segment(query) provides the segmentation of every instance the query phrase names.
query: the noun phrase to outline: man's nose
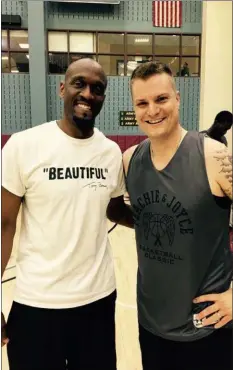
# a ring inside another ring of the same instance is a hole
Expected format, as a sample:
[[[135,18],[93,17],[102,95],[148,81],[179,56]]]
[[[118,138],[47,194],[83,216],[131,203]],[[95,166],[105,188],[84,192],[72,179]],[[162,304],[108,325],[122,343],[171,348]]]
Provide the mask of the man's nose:
[[[86,99],[87,100],[93,99],[93,95],[91,89],[89,85],[88,85],[84,87],[81,92],[80,95]]]
[[[160,109],[157,104],[156,105],[153,101],[153,103],[149,104],[147,113],[149,117],[150,116],[152,118],[154,117],[159,113]]]

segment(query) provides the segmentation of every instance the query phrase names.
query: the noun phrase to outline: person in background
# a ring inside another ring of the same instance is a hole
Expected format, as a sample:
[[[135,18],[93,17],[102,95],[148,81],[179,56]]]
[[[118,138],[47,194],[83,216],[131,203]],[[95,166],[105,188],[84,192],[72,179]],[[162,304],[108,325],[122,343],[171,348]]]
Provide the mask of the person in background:
[[[225,136],[228,130],[230,130],[232,126],[233,120],[233,116],[231,112],[227,111],[220,111],[216,116],[213,123],[209,129],[201,131],[201,133],[205,133],[207,135],[211,138],[220,142],[227,146],[228,146],[227,140]]]
[[[181,70],[181,76],[184,77],[189,77],[190,75],[189,66],[188,68],[188,64],[189,63],[185,62]]]

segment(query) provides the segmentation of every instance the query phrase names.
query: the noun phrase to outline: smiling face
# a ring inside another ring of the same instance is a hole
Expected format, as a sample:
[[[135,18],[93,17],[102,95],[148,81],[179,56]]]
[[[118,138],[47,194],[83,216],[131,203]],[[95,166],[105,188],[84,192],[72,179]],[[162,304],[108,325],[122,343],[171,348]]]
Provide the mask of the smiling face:
[[[107,84],[107,79],[100,65],[95,61],[88,59],[81,59],[71,64],[68,69],[66,74],[65,81],[61,83],[60,90],[60,95],[64,101],[64,111],[66,120],[74,124],[82,131],[88,131],[94,127],[95,119],[102,107],[105,97],[105,91]]]
[[[176,92],[174,83],[171,76],[166,73],[158,73],[160,74],[155,74],[145,79],[139,78],[135,78],[132,82],[132,94],[135,113],[137,121],[142,131],[150,138],[157,138],[163,135],[169,135],[179,124],[179,113],[180,97],[178,92]]]

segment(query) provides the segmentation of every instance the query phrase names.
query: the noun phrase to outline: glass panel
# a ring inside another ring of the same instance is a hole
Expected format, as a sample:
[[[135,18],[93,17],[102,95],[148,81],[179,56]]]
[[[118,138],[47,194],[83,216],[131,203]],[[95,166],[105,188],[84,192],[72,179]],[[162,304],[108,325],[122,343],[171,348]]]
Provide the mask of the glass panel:
[[[182,58],[182,62],[181,71],[180,75],[184,77],[193,76],[199,76],[199,58],[190,58],[185,57],[187,58]]]
[[[124,67],[122,72],[122,62],[124,66],[124,57],[123,55],[119,56],[107,56],[99,55],[99,60],[98,60],[107,75],[111,75],[113,76],[120,75],[124,75]]]
[[[60,74],[61,74],[65,73],[68,67],[68,54],[66,53],[62,54],[64,53],[49,53],[48,57],[49,65],[49,73]]]
[[[98,52],[101,53],[107,53],[112,54],[110,53],[119,54],[123,54],[124,52],[124,34],[113,34],[103,33],[99,33],[98,36]]]
[[[73,53],[75,54],[69,54],[69,64],[80,59],[81,58],[90,58],[94,60],[96,60],[96,55],[84,54],[77,54]]]
[[[182,36],[182,54],[185,55],[199,55],[199,44],[200,40],[199,36]]]
[[[1,47],[2,51],[8,50],[7,37],[7,32],[6,30],[2,30],[1,33]]]
[[[29,49],[28,38],[28,32],[26,31],[19,30],[15,31],[10,31],[10,49],[16,51],[22,51],[27,50]]]
[[[167,64],[170,68],[172,70],[173,76],[178,76],[179,74],[179,60],[180,58],[176,56],[166,57],[164,57],[156,56],[155,59],[156,62],[159,62]]]
[[[127,68],[127,76],[131,76],[131,75],[133,71],[139,64],[147,62],[152,60],[152,57],[142,56],[130,56],[128,57]]]
[[[95,34],[92,33],[72,32],[69,34],[70,40],[70,52],[79,52],[77,53],[88,52],[92,53],[96,52],[96,39]]]
[[[11,72],[9,70],[9,65],[8,54],[6,53],[1,53],[1,59],[2,73],[7,73]]]
[[[156,35],[155,38],[155,54],[158,55],[158,54],[163,55],[168,55],[166,54],[175,55],[179,55],[180,40],[180,36],[176,35]]]
[[[152,35],[142,35],[138,34],[132,35],[128,34],[130,35],[127,35],[127,54],[133,54],[140,55],[145,54],[149,56],[152,55]]]
[[[28,73],[29,71],[29,54],[27,53],[11,53],[11,72],[13,73],[17,73],[19,72],[24,73]]]
[[[55,51],[64,52],[68,52],[68,41],[67,32],[56,32],[52,31],[54,32],[48,32],[48,51],[57,52]]]

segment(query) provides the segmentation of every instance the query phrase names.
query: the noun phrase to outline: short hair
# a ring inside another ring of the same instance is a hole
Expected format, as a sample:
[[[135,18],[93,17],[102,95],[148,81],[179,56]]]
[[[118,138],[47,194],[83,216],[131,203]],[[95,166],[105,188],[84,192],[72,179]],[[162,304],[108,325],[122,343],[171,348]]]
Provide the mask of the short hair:
[[[138,65],[131,75],[131,82],[136,79],[141,79],[146,80],[150,77],[154,75],[165,73],[169,75],[169,76],[173,78],[173,76],[172,72],[170,68],[167,64],[162,63],[153,61],[149,61],[151,62],[146,62]]]
[[[145,81],[151,77],[155,75],[166,73],[169,77],[170,75],[172,86],[173,84],[173,88],[176,92],[176,86],[175,81],[173,77],[173,74],[170,68],[167,64],[154,61],[150,61],[138,65],[131,75],[131,87],[133,82],[133,81],[137,79],[141,79]]]
[[[231,112],[227,111],[220,111],[216,116],[214,122],[218,123],[222,126],[228,130],[229,129],[232,127],[233,120],[233,116]]]

